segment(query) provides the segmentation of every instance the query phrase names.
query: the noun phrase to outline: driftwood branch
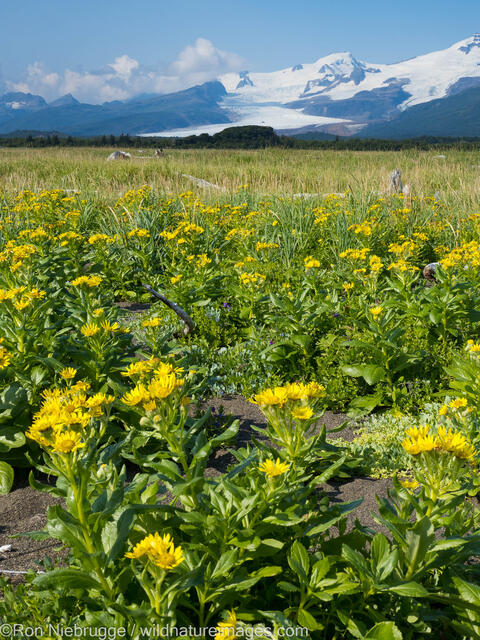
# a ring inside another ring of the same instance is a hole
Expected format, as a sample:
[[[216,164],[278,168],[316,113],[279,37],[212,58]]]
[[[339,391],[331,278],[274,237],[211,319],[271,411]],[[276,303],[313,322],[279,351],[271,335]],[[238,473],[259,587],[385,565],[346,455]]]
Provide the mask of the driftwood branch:
[[[154,290],[151,286],[147,284],[143,284],[144,288],[161,301],[178,315],[185,325],[184,330],[184,335],[188,335],[193,333],[195,326],[194,322],[186,312],[180,307],[175,303],[169,300],[162,294]]]

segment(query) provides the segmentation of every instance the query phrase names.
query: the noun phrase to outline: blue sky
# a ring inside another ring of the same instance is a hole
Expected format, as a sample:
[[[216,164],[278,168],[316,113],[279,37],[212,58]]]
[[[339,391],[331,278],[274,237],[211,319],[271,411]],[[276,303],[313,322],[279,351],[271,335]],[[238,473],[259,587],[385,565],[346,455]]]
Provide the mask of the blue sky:
[[[302,62],[310,62],[330,53],[348,50],[364,61],[388,63],[446,47],[480,30],[480,2],[475,0],[406,0],[397,3],[390,0],[329,0],[255,0],[0,0],[0,89],[32,90],[52,99],[67,88],[81,99],[93,101],[128,97],[125,93],[143,91],[151,84],[155,91],[177,90],[231,70],[270,71]],[[101,80],[108,76],[108,88],[103,87]]]

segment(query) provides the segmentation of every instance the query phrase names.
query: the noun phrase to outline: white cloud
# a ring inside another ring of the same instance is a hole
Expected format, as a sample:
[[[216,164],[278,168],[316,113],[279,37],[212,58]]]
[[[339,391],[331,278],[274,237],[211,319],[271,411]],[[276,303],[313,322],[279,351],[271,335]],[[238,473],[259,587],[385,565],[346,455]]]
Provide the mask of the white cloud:
[[[148,68],[143,66],[136,60],[125,54],[119,56],[103,69],[94,71],[74,71],[68,68],[61,74],[50,72],[44,68],[43,64],[37,61],[28,66],[24,77],[17,81],[6,81],[7,90],[38,94],[50,101],[69,92],[78,100],[95,104],[113,100],[123,100],[141,93],[166,93],[180,90],[212,80],[224,73],[240,70],[244,65],[242,58],[236,54],[218,49],[208,40],[199,37],[193,45],[189,45],[181,51],[176,60],[168,66],[166,70]]]

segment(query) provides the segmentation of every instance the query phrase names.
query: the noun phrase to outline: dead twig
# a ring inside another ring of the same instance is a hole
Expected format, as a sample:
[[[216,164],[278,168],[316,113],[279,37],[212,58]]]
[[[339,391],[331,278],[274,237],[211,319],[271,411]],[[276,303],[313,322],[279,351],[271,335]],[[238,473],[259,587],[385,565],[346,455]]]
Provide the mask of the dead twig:
[[[185,325],[184,330],[184,335],[189,335],[194,332],[195,325],[193,321],[189,315],[180,307],[175,303],[169,300],[162,294],[154,290],[151,286],[147,284],[143,284],[144,288],[161,301],[178,315]]]

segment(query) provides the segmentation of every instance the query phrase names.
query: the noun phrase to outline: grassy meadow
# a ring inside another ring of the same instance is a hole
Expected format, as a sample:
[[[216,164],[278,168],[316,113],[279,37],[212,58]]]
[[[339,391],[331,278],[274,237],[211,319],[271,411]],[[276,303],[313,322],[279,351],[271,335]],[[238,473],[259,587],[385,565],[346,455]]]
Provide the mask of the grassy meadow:
[[[387,191],[391,171],[399,167],[402,171],[404,183],[408,183],[414,195],[425,196],[439,192],[446,203],[460,211],[471,211],[480,199],[480,152],[439,151],[369,152],[350,152],[270,149],[254,151],[222,150],[165,150],[163,158],[154,158],[152,149],[141,154],[133,149],[134,158],[129,162],[104,162],[113,149],[0,149],[0,190],[10,192],[26,189],[75,189],[90,197],[113,198],[128,190],[148,185],[158,193],[173,194],[195,187],[193,182],[179,174],[186,174],[201,178],[220,186],[228,195],[247,183],[253,193],[286,196],[299,193],[324,194],[349,190],[359,199],[366,194],[377,194]]]
[[[202,637],[234,637],[406,640],[428,637],[464,640],[480,637],[480,512],[476,498],[480,491],[480,153],[458,151],[383,153],[275,150],[253,151],[165,151],[163,157],[106,162],[110,149],[0,150],[0,492],[6,501],[18,474],[27,468],[31,490],[51,497],[43,529],[27,534],[38,540],[54,540],[68,550],[57,563],[48,559],[28,572],[20,586],[0,578],[0,618],[4,629],[11,623],[44,629],[46,623],[100,629],[125,629],[124,638],[150,638],[153,625],[203,628]],[[206,400],[226,398],[247,399],[263,418],[240,428],[240,420],[204,409]],[[361,488],[345,503],[335,498],[343,483],[357,480],[357,486],[384,487],[369,525],[357,518],[363,496]],[[342,412],[351,437],[335,439],[321,419],[327,411]],[[389,175],[400,167],[409,195],[388,193]],[[200,188],[183,173],[215,183],[220,189]],[[183,313],[155,299],[151,288],[182,307]]]

